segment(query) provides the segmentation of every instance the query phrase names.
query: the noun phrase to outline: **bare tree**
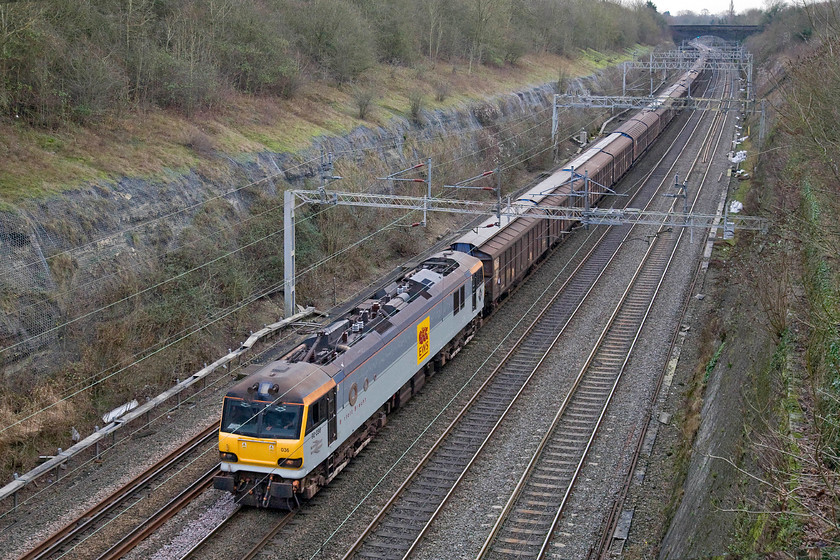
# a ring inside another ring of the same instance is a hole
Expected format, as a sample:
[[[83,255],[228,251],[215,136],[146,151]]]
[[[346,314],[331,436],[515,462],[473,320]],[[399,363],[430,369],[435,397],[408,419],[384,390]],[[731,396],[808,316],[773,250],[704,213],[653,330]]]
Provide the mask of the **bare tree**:
[[[473,63],[483,63],[485,51],[491,41],[494,30],[498,29],[504,15],[504,10],[508,5],[506,0],[469,0],[470,18],[470,29],[469,70],[471,74]]]
[[[444,14],[444,8],[447,0],[428,0],[425,4],[426,14],[428,18],[428,57],[435,62],[438,59],[443,32]]]

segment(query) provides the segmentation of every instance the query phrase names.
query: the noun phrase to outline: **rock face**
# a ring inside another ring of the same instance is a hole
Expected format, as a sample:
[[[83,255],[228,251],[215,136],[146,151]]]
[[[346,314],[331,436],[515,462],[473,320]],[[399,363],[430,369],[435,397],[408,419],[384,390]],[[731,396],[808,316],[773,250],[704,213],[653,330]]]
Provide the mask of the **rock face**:
[[[227,169],[211,179],[192,171],[181,173],[166,171],[154,179],[126,177],[86,184],[48,199],[27,201],[0,216],[0,302],[4,312],[0,318],[0,359],[9,382],[21,370],[40,375],[80,355],[81,339],[96,331],[95,322],[80,335],[81,317],[110,303],[99,294],[120,292],[125,270],[152,269],[159,266],[166,253],[184,244],[180,237],[211,201],[223,201],[223,214],[236,222],[250,215],[255,202],[280,199],[284,188],[317,185],[324,153],[353,160],[359,168],[373,162],[385,169],[398,170],[423,159],[434,144],[465,154],[489,151],[498,164],[507,161],[538,141],[543,142],[549,125],[555,84],[546,84],[455,110],[423,112],[419,123],[397,118],[383,128],[359,127],[343,137],[319,137],[301,154],[261,152],[239,160],[217,153]],[[529,138],[510,133],[510,123],[533,130]],[[125,310],[111,309],[109,319],[117,319]],[[278,235],[277,245],[282,255],[282,244]]]
[[[55,339],[55,329],[60,318],[60,309],[47,297],[56,287],[46,261],[37,231],[28,220],[19,216],[4,214],[0,219],[0,284],[0,300],[3,310],[0,316],[0,347],[8,348],[5,362],[14,363]],[[7,375],[11,374],[10,370],[5,370]]]

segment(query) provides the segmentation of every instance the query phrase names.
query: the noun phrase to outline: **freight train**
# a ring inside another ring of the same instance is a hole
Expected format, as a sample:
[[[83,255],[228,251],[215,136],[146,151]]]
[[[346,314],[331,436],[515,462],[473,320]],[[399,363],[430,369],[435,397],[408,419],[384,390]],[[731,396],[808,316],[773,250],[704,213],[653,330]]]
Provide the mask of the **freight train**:
[[[223,403],[219,436],[221,471],[213,486],[233,493],[238,504],[291,510],[331,481],[386,423],[387,415],[410,398],[472,338],[486,316],[573,225],[570,220],[546,219],[532,213],[533,206],[553,207],[594,205],[646,150],[677,112],[669,100],[685,96],[702,70],[702,55],[695,65],[645,109],[518,198],[512,205],[515,216],[491,217],[454,242],[449,250],[433,255],[274,362],[258,366],[227,393]],[[592,188],[584,192],[574,187],[577,176],[588,176]]]

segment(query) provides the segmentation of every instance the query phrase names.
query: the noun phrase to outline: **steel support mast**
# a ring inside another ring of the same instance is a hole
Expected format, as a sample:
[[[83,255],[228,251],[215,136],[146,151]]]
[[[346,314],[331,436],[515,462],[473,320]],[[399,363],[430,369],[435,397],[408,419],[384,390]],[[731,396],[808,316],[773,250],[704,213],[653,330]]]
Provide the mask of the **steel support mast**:
[[[677,227],[717,229],[727,227],[745,230],[767,232],[767,221],[761,218],[741,215],[729,215],[729,222],[719,224],[720,216],[712,214],[679,213],[641,210],[633,208],[619,209],[580,208],[574,207],[545,207],[509,204],[504,207],[497,202],[429,197],[404,196],[381,193],[363,193],[331,191],[326,193],[312,190],[286,190],[284,197],[284,267],[285,313],[287,317],[295,313],[296,305],[295,299],[294,234],[294,210],[297,200],[302,204],[323,204],[322,195],[326,194],[326,205],[384,208],[408,211],[421,211],[473,215],[492,215],[511,218],[526,216],[545,219],[576,220],[585,225],[612,225],[635,224]]]

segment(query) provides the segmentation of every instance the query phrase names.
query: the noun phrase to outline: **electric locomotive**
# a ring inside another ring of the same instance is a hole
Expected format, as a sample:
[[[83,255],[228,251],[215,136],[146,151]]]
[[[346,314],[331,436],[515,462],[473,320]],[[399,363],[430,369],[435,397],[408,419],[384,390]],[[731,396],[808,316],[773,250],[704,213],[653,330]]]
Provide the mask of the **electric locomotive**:
[[[483,271],[480,260],[463,253],[447,250],[428,259],[394,283],[380,291],[273,363],[256,367],[253,373],[234,386],[224,398],[219,440],[222,473],[215,478],[214,487],[232,492],[239,504],[291,510],[301,498],[310,498],[348,463],[385,424],[387,413],[404,403],[423,386],[425,380],[462,348],[472,337],[479,326],[484,305]]]

